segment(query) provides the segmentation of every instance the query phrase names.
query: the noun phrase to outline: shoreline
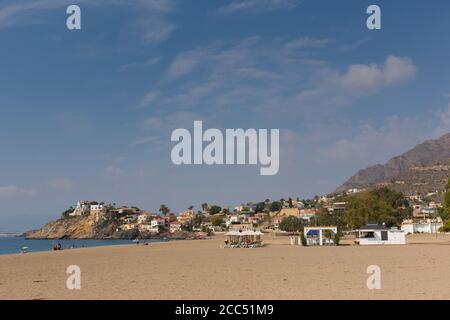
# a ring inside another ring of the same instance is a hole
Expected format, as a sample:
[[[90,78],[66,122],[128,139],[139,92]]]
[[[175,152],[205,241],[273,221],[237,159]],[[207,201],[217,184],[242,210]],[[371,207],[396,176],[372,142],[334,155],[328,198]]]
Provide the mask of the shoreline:
[[[62,251],[71,251],[79,249],[100,248],[104,247],[117,246],[125,246],[129,245],[136,246],[138,245],[132,241],[134,240],[122,239],[28,239],[24,238],[23,241],[75,241],[100,241],[109,242],[107,241],[116,242],[124,242],[126,241],[130,243],[111,244],[107,244],[95,245],[83,247],[67,248],[67,247],[60,250],[54,250],[51,248],[44,250],[33,251],[29,251],[24,253],[20,252],[12,253],[0,253],[0,257],[8,255],[24,255],[41,253],[45,252]],[[195,239],[173,238],[162,239],[160,238],[153,238],[151,239],[140,239],[139,245],[152,244],[159,244],[168,242],[181,241],[190,241],[209,240],[208,238],[204,239]],[[14,239],[13,237],[5,239]],[[23,237],[15,237],[20,239]],[[0,237],[0,245],[2,240]]]

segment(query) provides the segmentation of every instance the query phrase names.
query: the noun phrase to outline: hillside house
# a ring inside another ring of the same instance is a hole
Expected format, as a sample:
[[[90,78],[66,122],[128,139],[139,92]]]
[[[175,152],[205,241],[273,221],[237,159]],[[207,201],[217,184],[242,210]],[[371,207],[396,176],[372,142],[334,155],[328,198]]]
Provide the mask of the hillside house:
[[[170,223],[170,228],[169,226],[170,233],[174,233],[182,230],[182,223],[178,221],[175,221]]]
[[[308,222],[313,218],[317,216],[316,215],[320,212],[316,209],[301,209],[299,214],[299,218]]]

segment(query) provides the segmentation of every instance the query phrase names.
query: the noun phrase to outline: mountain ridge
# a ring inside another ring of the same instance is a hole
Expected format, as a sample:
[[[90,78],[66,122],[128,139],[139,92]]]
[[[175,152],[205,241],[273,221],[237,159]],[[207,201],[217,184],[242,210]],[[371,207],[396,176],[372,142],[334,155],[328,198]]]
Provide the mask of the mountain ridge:
[[[377,164],[360,170],[335,190],[335,192],[342,192],[354,188],[369,188],[377,184],[385,183],[392,179],[405,173],[412,168],[417,167],[429,166],[441,163],[448,163],[450,159],[450,132],[436,139],[429,139],[417,145],[411,149],[400,155],[392,158],[384,164]]]

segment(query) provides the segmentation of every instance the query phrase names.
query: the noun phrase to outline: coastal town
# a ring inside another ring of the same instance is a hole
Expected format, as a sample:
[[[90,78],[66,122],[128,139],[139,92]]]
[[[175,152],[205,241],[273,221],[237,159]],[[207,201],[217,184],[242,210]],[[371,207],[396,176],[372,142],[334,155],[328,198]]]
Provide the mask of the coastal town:
[[[417,233],[434,233],[450,231],[448,220],[449,205],[438,200],[447,196],[448,186],[443,190],[439,190],[425,194],[416,194],[407,196],[384,187],[378,187],[370,190],[353,188],[344,192],[315,197],[311,199],[289,198],[272,201],[268,199],[260,202],[251,202],[231,207],[203,203],[197,211],[193,205],[181,212],[174,213],[164,203],[160,207],[158,213],[150,212],[134,206],[123,206],[95,201],[80,201],[62,213],[61,220],[67,222],[79,218],[90,218],[95,229],[108,229],[92,238],[144,239],[165,237],[170,238],[190,238],[201,239],[218,233],[251,232],[298,234],[305,238],[304,242],[298,239],[298,244],[339,244],[340,237],[354,233],[359,236],[358,229],[365,227],[364,237],[368,239],[368,234],[375,238],[377,228],[381,227],[391,231],[396,229],[405,235]],[[323,228],[328,229],[323,232],[328,235],[328,242],[316,240],[322,235]],[[355,243],[362,244],[365,242],[356,240]],[[372,226],[373,230],[367,230],[368,226]],[[72,238],[69,233],[65,238]]]

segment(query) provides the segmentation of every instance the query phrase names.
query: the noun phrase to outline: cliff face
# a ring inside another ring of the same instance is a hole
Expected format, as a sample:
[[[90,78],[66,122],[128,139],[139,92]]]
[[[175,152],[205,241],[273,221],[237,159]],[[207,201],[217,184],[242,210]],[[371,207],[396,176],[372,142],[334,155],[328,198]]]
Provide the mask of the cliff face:
[[[62,239],[66,238],[75,239],[89,239],[98,238],[94,229],[94,217],[89,215],[89,216],[76,217],[68,219],[61,219],[50,222],[38,230],[30,231],[25,234],[28,239]]]
[[[393,158],[383,165],[379,164],[359,171],[336,190],[337,192],[341,192],[351,188],[363,188],[370,187],[376,184],[385,182],[398,176],[406,172],[415,167],[428,166],[439,163],[445,163],[449,161],[450,157],[450,134],[446,134],[438,139],[425,141],[424,143],[418,145],[404,154]]]

